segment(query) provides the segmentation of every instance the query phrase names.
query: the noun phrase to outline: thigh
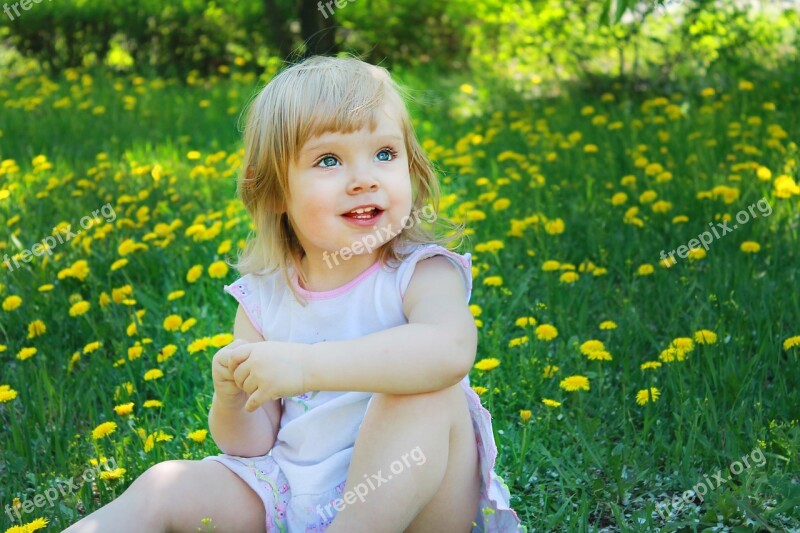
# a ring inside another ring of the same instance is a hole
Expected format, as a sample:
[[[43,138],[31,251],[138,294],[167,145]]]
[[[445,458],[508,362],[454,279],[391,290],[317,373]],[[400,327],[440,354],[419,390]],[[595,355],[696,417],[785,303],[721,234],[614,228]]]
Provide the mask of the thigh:
[[[455,533],[469,533],[472,529],[472,523],[478,511],[480,492],[480,481],[479,460],[476,440],[466,397],[462,388],[457,384],[460,393],[454,407],[447,467],[443,481],[433,498],[414,519],[404,533],[425,533],[433,531],[445,531]]]
[[[149,499],[151,504],[161,512],[166,532],[193,532],[211,530],[230,532],[250,532],[265,531],[265,511],[263,501],[241,478],[221,463],[214,461],[172,460],[156,464],[140,476],[128,490],[134,490],[142,497]],[[201,523],[204,518],[212,519],[207,527]]]

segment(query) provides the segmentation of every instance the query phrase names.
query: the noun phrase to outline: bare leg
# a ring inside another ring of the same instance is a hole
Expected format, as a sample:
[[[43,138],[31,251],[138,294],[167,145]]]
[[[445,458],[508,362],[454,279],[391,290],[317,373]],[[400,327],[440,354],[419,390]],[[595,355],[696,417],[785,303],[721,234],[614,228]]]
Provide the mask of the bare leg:
[[[459,383],[452,387],[435,392],[413,395],[375,394],[357,437],[343,497],[344,502],[327,533],[364,533],[445,531],[455,533],[469,532],[478,507],[480,483],[476,442],[464,392]]]
[[[209,529],[216,527],[217,532],[249,532],[266,531],[264,503],[239,477],[222,464],[214,461],[171,460],[154,465],[133,482],[123,494],[113,501],[66,529],[64,533],[137,533],[145,531],[149,533],[196,532],[204,529],[201,519],[211,518]]]

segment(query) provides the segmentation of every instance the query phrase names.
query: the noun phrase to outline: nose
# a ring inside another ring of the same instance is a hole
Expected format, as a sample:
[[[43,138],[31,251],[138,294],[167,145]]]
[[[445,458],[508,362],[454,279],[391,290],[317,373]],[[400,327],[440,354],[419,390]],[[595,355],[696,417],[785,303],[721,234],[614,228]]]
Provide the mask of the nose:
[[[369,165],[362,164],[358,165],[354,165],[349,172],[348,192],[352,194],[366,191],[376,191],[379,186],[378,180],[375,177],[375,171]]]

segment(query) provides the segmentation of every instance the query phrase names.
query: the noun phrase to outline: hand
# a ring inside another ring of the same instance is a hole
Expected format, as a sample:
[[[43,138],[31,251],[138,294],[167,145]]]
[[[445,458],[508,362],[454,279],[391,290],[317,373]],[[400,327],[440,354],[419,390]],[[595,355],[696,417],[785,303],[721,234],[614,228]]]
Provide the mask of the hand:
[[[241,404],[247,397],[246,393],[236,384],[233,374],[229,368],[229,360],[232,349],[247,344],[246,340],[240,339],[236,339],[216,352],[212,359],[212,378],[216,397],[221,401],[225,403],[237,403]]]
[[[302,394],[306,390],[304,385],[306,353],[307,345],[302,344],[271,341],[241,344],[231,349],[229,353],[228,369],[232,374],[236,385],[249,396],[244,409],[251,412],[266,401]]]

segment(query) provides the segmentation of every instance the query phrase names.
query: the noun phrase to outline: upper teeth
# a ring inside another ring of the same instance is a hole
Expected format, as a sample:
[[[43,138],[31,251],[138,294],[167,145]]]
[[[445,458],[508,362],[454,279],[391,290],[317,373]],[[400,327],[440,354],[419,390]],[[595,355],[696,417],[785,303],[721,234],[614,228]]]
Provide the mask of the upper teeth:
[[[376,208],[370,207],[368,208],[359,208],[352,211],[351,212],[351,213],[358,214],[362,214],[368,212],[370,212]]]

